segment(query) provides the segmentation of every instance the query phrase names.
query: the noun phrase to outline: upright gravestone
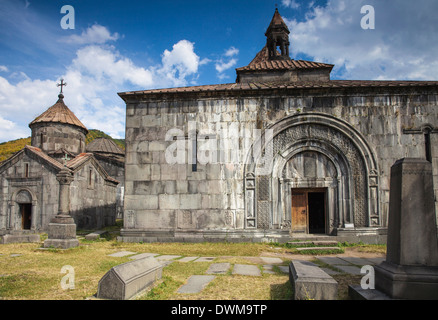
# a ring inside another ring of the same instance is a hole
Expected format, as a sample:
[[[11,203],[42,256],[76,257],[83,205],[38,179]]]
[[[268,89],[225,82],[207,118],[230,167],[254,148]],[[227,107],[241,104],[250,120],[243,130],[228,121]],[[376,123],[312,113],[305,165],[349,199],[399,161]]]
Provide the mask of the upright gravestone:
[[[375,287],[392,298],[399,299],[438,299],[438,245],[432,169],[431,162],[419,159],[406,158],[397,161],[391,169],[390,200],[386,261],[375,267]]]

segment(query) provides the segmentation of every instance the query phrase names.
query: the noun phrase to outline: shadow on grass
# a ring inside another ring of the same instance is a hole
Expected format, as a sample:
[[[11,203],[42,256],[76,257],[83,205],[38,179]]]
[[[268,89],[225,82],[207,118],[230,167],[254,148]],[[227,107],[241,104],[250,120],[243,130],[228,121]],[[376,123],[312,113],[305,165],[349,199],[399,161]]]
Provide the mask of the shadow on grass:
[[[293,292],[292,287],[289,281],[289,280],[282,284],[271,284],[270,287],[270,299],[273,300],[292,300],[293,298]]]

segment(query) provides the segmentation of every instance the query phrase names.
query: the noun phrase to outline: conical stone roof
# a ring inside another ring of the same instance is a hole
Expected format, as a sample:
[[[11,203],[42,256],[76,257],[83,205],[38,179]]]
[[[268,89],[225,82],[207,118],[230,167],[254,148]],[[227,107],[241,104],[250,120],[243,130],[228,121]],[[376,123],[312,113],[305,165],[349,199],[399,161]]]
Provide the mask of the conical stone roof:
[[[72,125],[84,129],[87,133],[88,130],[75,115],[65,104],[63,100],[64,96],[63,94],[59,94],[58,98],[59,98],[57,102],[51,107],[38,117],[29,124],[29,128],[36,124],[43,123],[60,123]]]

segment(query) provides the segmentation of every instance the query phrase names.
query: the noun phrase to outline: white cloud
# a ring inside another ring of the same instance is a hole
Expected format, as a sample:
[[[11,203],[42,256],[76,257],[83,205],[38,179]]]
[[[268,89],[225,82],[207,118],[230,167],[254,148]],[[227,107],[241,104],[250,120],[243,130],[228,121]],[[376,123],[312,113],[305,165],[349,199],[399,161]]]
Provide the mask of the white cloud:
[[[156,80],[164,85],[182,86],[187,84],[187,77],[198,72],[198,69],[201,63],[200,58],[194,51],[194,43],[186,40],[181,40],[173,46],[172,51],[165,50],[162,57],[162,65],[156,69],[157,74],[160,78]],[[203,64],[207,63],[207,61],[203,60]]]
[[[230,69],[236,65],[238,60],[236,59],[238,58],[232,58],[239,54],[239,50],[238,49],[234,47],[229,47],[231,48],[227,49],[220,59],[216,60],[215,67],[216,71],[218,72],[217,77],[221,80],[228,78],[229,76],[226,74],[224,72]]]
[[[17,128],[17,124],[9,120],[1,118],[0,116],[0,128],[3,130],[0,130],[0,141],[2,141],[13,140],[30,136],[29,132],[27,133],[22,130]]]
[[[325,7],[313,7],[307,13],[304,21],[290,20],[284,17],[291,31],[291,50],[294,58],[300,55],[311,56],[313,60],[335,64],[335,68],[332,73],[332,77],[347,79],[362,79],[429,80],[438,79],[438,65],[435,54],[438,50],[438,27],[436,20],[435,13],[438,9],[438,2],[425,0],[412,1],[399,1],[396,5],[391,2],[374,0],[359,0],[346,2],[342,0],[329,0]],[[372,5],[375,9],[375,20],[376,26],[374,30],[364,30],[360,27],[363,16],[360,11],[363,5]]]
[[[221,74],[225,71],[231,68],[236,65],[237,61],[236,59],[232,59],[227,62],[219,61],[221,62],[216,63],[215,67],[217,71]]]
[[[229,57],[234,56],[239,54],[239,50],[234,47],[230,47],[225,53],[225,56]]]
[[[153,84],[152,73],[144,68],[135,66],[133,62],[129,59],[120,55],[113,47],[103,47],[95,45],[91,45],[80,49],[77,51],[77,55],[69,69],[70,70],[76,70],[80,72],[84,75],[93,77],[98,82],[105,80],[110,83],[121,84],[125,82],[130,82],[135,85],[147,87]]]
[[[8,72],[9,70],[6,66],[0,65],[0,71],[3,72]]]
[[[300,7],[300,4],[298,3],[294,0],[282,0],[282,2],[283,6],[293,8],[291,9],[296,9]]]
[[[107,28],[100,25],[96,24],[91,27],[84,31],[83,31],[81,35],[72,35],[68,37],[62,38],[61,41],[66,43],[82,45],[89,44],[101,44],[105,43],[109,41],[116,41],[119,37],[118,33],[111,34]]]
[[[114,46],[93,44],[81,47],[76,51],[76,55],[63,74],[56,79],[48,80],[32,79],[23,72],[15,72],[9,75],[8,79],[0,76],[0,128],[13,128],[13,130],[0,130],[0,142],[31,135],[28,124],[35,118],[56,102],[59,89],[56,85],[60,78],[64,78],[68,86],[64,88],[65,102],[87,128],[101,130],[116,138],[123,138],[125,127],[125,104],[116,93],[122,91],[137,90],[185,85],[197,78],[199,66],[211,62],[209,59],[202,59],[195,53],[194,44],[186,40],[181,40],[173,46],[171,50],[164,50],[161,63],[144,67],[138,66],[130,59],[120,54]]]

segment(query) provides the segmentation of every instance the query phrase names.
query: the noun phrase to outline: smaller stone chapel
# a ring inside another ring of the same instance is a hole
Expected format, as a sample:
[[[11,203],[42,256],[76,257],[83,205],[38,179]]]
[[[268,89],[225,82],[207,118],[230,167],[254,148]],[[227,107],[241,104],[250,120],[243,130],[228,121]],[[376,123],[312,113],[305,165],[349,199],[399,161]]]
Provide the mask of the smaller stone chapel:
[[[67,106],[64,102],[64,96],[61,90],[56,103],[29,124],[32,132],[31,137],[31,146],[26,146],[4,162],[0,163],[0,235],[3,239],[16,237],[16,241],[26,241],[26,235],[47,231],[48,226],[52,218],[56,216],[58,212],[60,182],[57,175],[65,168],[71,176],[69,187],[69,201],[70,215],[74,218],[77,228],[88,229],[100,228],[115,224],[118,188],[119,182],[116,178],[123,178],[124,160],[124,153],[118,147],[103,141],[97,142],[90,146],[91,151],[86,149],[86,137],[88,130]]]

